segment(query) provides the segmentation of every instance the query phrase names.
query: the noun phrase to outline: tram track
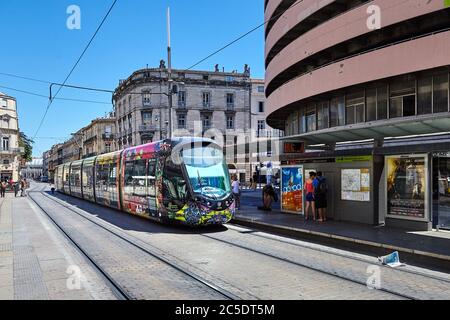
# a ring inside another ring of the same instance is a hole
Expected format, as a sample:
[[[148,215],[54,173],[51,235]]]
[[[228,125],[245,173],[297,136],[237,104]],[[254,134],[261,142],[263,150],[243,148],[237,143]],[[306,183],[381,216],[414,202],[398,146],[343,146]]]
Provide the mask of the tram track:
[[[366,282],[356,280],[349,277],[342,276],[336,273],[327,272],[318,268],[311,267],[310,265],[306,264],[299,263],[285,258],[264,252],[260,250],[256,250],[247,246],[240,245],[233,242],[202,234],[198,234],[200,236],[229,245],[251,252],[273,259],[294,265],[298,267],[306,268],[326,275],[331,276],[360,285],[367,286]],[[55,202],[69,210],[74,212],[78,215],[98,225],[98,223],[94,221],[73,209],[70,205],[65,204],[62,200],[54,198],[45,193],[42,193],[45,197]],[[410,300],[416,300],[415,297],[384,288],[381,288],[377,290],[405,299]],[[143,241],[146,245],[152,245],[141,239],[137,238],[125,231],[120,231],[127,235],[135,240]],[[344,258],[357,260],[347,256],[343,256]],[[116,232],[111,230],[107,230],[110,232],[116,234]],[[369,261],[361,261],[366,263]],[[100,227],[105,228],[104,225]]]
[[[302,240],[293,238],[292,240],[297,240],[297,242],[295,243],[277,238],[275,234],[273,237],[261,234],[256,234],[253,232],[249,232],[245,235],[247,235],[264,239],[272,241],[275,241],[303,249],[307,249],[316,251],[322,253],[329,254],[334,256],[361,262],[363,263],[372,264],[375,262],[368,259],[349,255],[348,254],[340,253],[335,250],[329,250],[322,248],[318,248],[317,245],[308,245],[297,243]],[[447,279],[445,278],[417,271],[406,269],[398,268],[400,269],[395,269],[396,272],[412,274],[413,275],[421,276],[436,280],[445,282],[450,284],[450,278]],[[380,265],[383,269],[387,269],[392,270],[389,266],[384,265]],[[261,232],[263,231],[255,230],[255,232]],[[241,232],[234,229],[233,230],[237,232]],[[236,224],[235,226],[241,227]]]
[[[116,237],[130,246],[137,249],[171,268],[185,277],[196,283],[217,294],[216,296],[226,300],[240,300],[239,297],[195,274],[189,272],[173,262],[136,242],[138,240],[143,241],[122,230],[126,237],[111,229],[78,212],[69,206],[63,204],[48,195],[42,191],[28,191],[29,197],[63,234],[86,258],[105,280],[119,299],[124,300],[133,300],[135,299],[124,286],[114,279],[114,277],[101,266],[95,260],[70,234],[67,230],[65,230],[51,214],[34,198],[33,193],[41,194],[41,195],[82,218],[112,235]]]

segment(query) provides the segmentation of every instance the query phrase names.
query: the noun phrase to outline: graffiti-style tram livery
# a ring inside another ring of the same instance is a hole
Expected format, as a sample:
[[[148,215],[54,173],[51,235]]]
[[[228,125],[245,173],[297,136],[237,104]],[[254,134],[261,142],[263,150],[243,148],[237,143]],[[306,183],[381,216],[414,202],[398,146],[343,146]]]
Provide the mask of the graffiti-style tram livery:
[[[116,152],[61,165],[56,168],[55,175],[56,188],[59,192],[133,214],[161,222],[175,222],[193,226],[217,224],[224,224],[230,221],[235,213],[235,205],[232,193],[229,174],[221,148],[213,140],[205,139],[182,138],[162,141],[139,146]]]

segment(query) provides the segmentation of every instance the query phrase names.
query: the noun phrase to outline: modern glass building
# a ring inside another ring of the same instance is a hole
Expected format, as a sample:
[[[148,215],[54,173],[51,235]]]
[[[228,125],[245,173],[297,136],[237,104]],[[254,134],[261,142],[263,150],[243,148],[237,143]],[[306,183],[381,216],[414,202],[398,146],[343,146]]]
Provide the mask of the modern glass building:
[[[281,160],[286,164],[302,164],[306,170],[322,170],[329,178],[329,218],[372,224],[383,224],[414,229],[446,228],[450,226],[450,106],[449,99],[450,53],[450,4],[443,0],[335,0],[265,0],[266,32],[266,91],[269,125],[285,131],[284,144],[301,144],[304,153],[283,154]]]

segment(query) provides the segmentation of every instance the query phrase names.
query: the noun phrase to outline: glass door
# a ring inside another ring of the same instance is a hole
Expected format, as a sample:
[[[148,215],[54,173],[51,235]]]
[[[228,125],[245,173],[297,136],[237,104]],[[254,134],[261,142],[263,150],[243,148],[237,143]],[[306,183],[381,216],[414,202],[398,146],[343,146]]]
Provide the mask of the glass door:
[[[434,208],[433,223],[436,228],[450,230],[450,152],[446,155],[441,155],[434,159],[434,194]]]

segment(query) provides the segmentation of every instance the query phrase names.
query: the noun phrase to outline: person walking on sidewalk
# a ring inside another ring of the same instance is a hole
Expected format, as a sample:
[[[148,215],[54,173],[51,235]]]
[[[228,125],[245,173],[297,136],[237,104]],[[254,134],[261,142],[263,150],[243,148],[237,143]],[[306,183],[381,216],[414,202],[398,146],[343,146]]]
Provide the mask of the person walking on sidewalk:
[[[236,209],[240,209],[241,204],[240,203],[240,196],[241,196],[240,192],[241,192],[240,188],[240,184],[238,180],[237,176],[236,174],[233,178],[232,187],[233,194],[235,199],[236,207]]]
[[[306,222],[309,218],[309,210],[311,207],[313,221],[317,220],[316,219],[316,218],[315,209],[316,211],[315,204],[314,181],[316,177],[316,173],[312,172],[309,173],[310,177],[305,181],[304,191],[305,189],[306,197],[305,216],[305,220]]]
[[[22,179],[20,183],[21,191],[21,197],[22,197],[26,196],[26,192],[27,184],[26,179]]]
[[[322,176],[324,175],[319,171],[314,181],[315,205],[318,211],[319,218],[318,222],[322,222],[326,221],[327,198],[327,187],[326,178]]]
[[[14,190],[15,196],[16,198],[18,194],[20,189],[20,182],[16,182],[14,185]]]
[[[1,180],[0,191],[1,197],[4,198],[5,196],[6,191],[7,187],[7,183],[4,179],[2,182]]]

